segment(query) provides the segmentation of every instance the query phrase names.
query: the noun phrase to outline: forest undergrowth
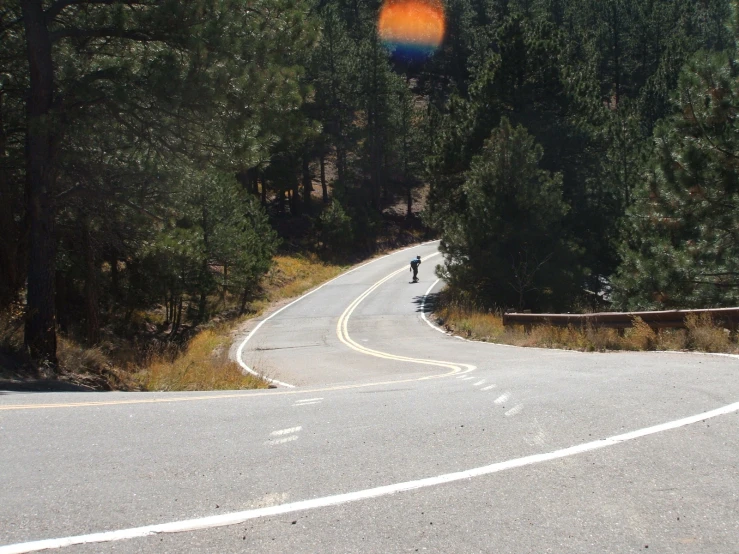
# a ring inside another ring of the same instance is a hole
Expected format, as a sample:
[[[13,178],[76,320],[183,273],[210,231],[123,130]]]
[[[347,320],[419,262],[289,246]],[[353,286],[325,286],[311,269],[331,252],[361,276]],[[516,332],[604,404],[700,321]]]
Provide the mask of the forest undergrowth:
[[[208,299],[212,318],[204,323],[185,322],[175,336],[171,336],[171,324],[166,323],[165,308],[133,312],[127,327],[137,331],[123,334],[111,328],[97,346],[88,347],[72,333],[59,333],[58,351],[59,365],[55,372],[32,366],[23,352],[23,330],[24,314],[22,306],[13,306],[0,314],[0,381],[15,383],[41,383],[42,388],[56,389],[61,383],[94,390],[161,391],[229,390],[268,388],[269,384],[266,380],[244,373],[238,364],[229,358],[228,351],[234,339],[234,332],[247,321],[261,315],[274,306],[296,297],[337,276],[353,264],[427,238],[423,231],[412,226],[394,225],[390,221],[378,241],[375,252],[362,251],[351,253],[321,251],[320,245],[308,247],[300,237],[285,237],[283,252],[273,258],[274,263],[249,301],[245,313],[239,314],[239,299],[237,295],[213,296]],[[256,367],[257,371],[268,376],[272,368]]]
[[[238,364],[229,359],[228,354],[233,330],[247,320],[259,316],[273,303],[296,296],[338,275],[346,266],[320,260],[316,255],[280,255],[275,257],[274,266],[262,280],[259,293],[249,304],[246,314],[238,315],[236,307],[239,298],[212,298],[213,309],[218,313],[211,321],[186,331],[184,340],[168,340],[166,331],[157,333],[155,329],[162,327],[163,315],[157,310],[134,314],[141,328],[152,330],[127,340],[110,335],[97,346],[88,347],[61,334],[58,347],[59,365],[56,378],[68,383],[98,390],[139,390],[150,391],[213,390],[267,388],[268,382],[248,374],[244,375]],[[0,361],[0,379],[51,378],[41,369],[37,372],[29,371],[18,354],[22,350],[23,336],[22,313],[4,313],[0,318],[0,350],[5,353]]]

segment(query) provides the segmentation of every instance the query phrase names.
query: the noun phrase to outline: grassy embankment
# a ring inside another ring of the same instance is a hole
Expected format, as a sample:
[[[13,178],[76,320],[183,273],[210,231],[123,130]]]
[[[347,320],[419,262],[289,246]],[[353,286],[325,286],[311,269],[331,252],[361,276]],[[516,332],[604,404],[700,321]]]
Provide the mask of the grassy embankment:
[[[198,328],[186,344],[158,340],[139,344],[124,340],[114,340],[109,337],[96,347],[86,347],[62,335],[58,337],[59,372],[46,376],[53,380],[103,390],[181,391],[186,390],[219,390],[268,388],[268,382],[248,374],[244,376],[239,365],[228,358],[228,351],[234,339],[232,332],[245,321],[258,316],[274,303],[297,296],[336,276],[344,270],[346,266],[323,262],[315,255],[282,255],[276,257],[274,266],[261,283],[258,297],[250,303],[248,313],[239,317],[217,316],[214,321]],[[0,315],[0,378],[23,382],[45,376],[42,371],[29,370],[23,351],[23,312],[18,306],[15,312],[9,311]],[[145,325],[156,327],[163,319],[163,314],[154,311],[135,315]],[[223,308],[225,313],[236,313],[237,298],[231,298]]]
[[[573,326],[562,328],[549,325],[534,326],[529,333],[522,327],[504,327],[501,314],[482,311],[455,299],[448,293],[442,293],[437,301],[434,315],[438,323],[453,333],[470,339],[517,346],[554,348],[585,351],[642,350],[665,350],[682,351],[689,350],[720,353],[739,353],[739,343],[736,335],[732,337],[728,330],[713,323],[709,317],[690,317],[687,322],[687,329],[666,329],[655,332],[645,323],[637,318],[632,328],[619,335],[618,330],[590,327],[578,328]]]
[[[228,351],[233,341],[233,331],[245,321],[263,313],[272,303],[295,297],[338,275],[345,267],[324,263],[314,256],[277,256],[275,260],[275,265],[262,283],[262,296],[250,304],[250,313],[235,320],[214,325],[201,331],[191,339],[184,351],[176,357],[156,356],[132,375],[133,379],[145,390],[215,390],[267,388],[268,382],[248,374],[244,375],[239,365],[228,358]]]

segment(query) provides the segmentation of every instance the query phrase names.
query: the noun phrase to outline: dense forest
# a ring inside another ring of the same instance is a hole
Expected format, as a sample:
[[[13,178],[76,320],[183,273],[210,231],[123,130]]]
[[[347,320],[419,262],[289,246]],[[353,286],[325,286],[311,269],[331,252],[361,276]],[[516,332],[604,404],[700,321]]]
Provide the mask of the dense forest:
[[[457,293],[486,308],[574,311],[609,306],[614,309],[736,306],[739,292],[739,67],[736,60],[739,23],[736,3],[728,0],[389,0],[385,4],[420,3],[444,13],[444,38],[436,48],[402,49],[378,32],[379,0],[11,0],[0,5],[0,309],[24,320],[26,351],[35,359],[55,365],[57,332],[74,333],[91,346],[99,341],[103,325],[123,329],[135,310],[162,309],[173,335],[184,322],[210,318],[209,297],[228,294],[244,306],[287,235],[326,256],[373,251],[391,207],[439,236],[445,260],[438,272]]]

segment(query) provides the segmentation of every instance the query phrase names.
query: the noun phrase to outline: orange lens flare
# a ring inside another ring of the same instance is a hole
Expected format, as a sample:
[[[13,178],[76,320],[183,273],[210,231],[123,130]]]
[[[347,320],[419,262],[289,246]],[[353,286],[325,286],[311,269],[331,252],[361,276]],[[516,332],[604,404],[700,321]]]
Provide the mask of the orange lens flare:
[[[379,33],[382,40],[393,46],[418,47],[428,49],[436,49],[442,42],[445,30],[445,18],[443,8],[439,0],[386,0],[381,9],[379,19]]]

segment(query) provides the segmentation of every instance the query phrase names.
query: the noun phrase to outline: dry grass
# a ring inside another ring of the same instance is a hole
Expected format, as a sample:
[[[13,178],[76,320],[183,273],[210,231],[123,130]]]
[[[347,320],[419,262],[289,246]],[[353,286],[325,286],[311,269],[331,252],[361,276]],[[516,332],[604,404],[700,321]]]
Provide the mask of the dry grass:
[[[716,325],[712,320],[710,314],[704,314],[700,316],[691,315],[686,319],[687,335],[687,341],[690,348],[701,351],[723,353],[735,350],[737,346],[736,341],[732,344],[728,330]]]
[[[190,341],[185,351],[174,355],[170,352],[155,352],[136,372],[135,379],[143,389],[162,391],[254,389],[269,387],[268,382],[249,374],[244,375],[240,366],[228,358],[228,350],[233,339],[232,334],[236,326],[262,313],[271,303],[295,297],[340,274],[345,267],[323,263],[315,256],[278,256],[272,269],[262,282],[263,298],[252,303],[249,314],[229,323],[201,331]]]
[[[139,388],[135,380],[131,377],[130,373],[115,366],[101,347],[86,347],[60,336],[57,345],[57,354],[59,365],[56,377],[60,377],[65,381],[99,390],[135,390]]]
[[[276,256],[275,265],[266,277],[263,283],[264,288],[270,301],[275,301],[298,296],[320,284],[337,276],[346,268],[343,266],[333,265],[322,262],[315,254],[307,256]]]
[[[564,328],[551,325],[538,325],[527,331],[522,326],[504,327],[501,314],[492,312],[485,312],[455,299],[448,294],[442,294],[435,311],[435,318],[451,332],[475,340],[526,347],[537,347],[600,352],[618,350],[671,350],[675,351],[688,350],[725,353],[739,353],[739,343],[736,336],[732,338],[728,330],[717,325],[708,317],[690,317],[686,324],[687,329],[664,329],[656,332],[639,318],[635,318],[633,326],[620,335],[616,329],[571,326]]]
[[[154,356],[152,360],[135,374],[134,378],[144,390],[156,391],[232,390],[268,388],[267,382],[250,374],[243,374],[239,365],[228,358],[230,339],[227,329],[224,327],[202,331],[191,340],[184,352],[173,360],[165,354]]]

